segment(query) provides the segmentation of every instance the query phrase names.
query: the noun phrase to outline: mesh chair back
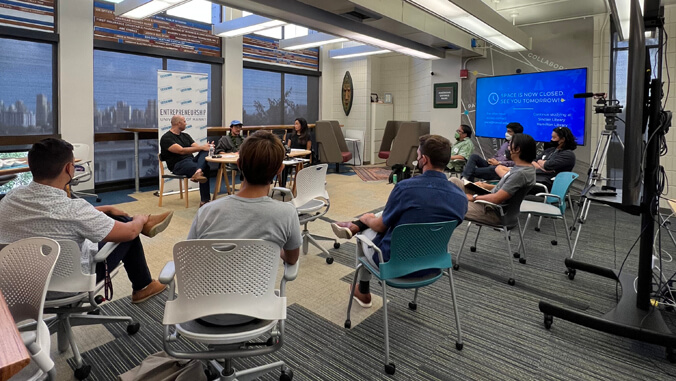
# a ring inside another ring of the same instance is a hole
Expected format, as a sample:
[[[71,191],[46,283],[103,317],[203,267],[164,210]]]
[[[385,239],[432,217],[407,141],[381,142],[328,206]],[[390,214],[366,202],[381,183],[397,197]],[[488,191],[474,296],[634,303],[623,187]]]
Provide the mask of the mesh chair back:
[[[296,208],[302,206],[313,199],[320,197],[327,199],[329,199],[328,193],[326,191],[326,176],[328,167],[328,163],[307,167],[299,171],[296,176],[296,197],[291,201]]]
[[[379,267],[380,274],[383,279],[390,279],[404,276],[420,270],[436,268],[443,269],[452,267],[452,260],[448,250],[448,244],[452,234],[458,223],[457,221],[447,221],[449,222],[409,224],[399,225],[393,230],[390,251],[390,259],[385,263],[381,263]]]
[[[90,269],[84,268],[81,259],[82,255],[82,251],[76,242],[69,240],[58,240],[61,249],[59,257],[57,261],[48,287],[49,291],[64,292],[84,292],[94,290],[96,285],[96,274],[89,274]]]
[[[560,201],[552,197],[547,197],[547,203],[552,204],[558,204],[561,211],[562,215],[564,215],[566,210],[566,197],[572,184],[579,176],[578,174],[571,172],[560,172],[555,178],[552,186],[551,193],[556,195],[560,197]]]
[[[17,323],[21,321],[29,319],[41,322],[44,302],[47,290],[47,286],[60,251],[59,245],[55,240],[44,238],[28,238],[9,244],[0,251],[0,287],[6,299],[10,312]]]
[[[286,318],[286,298],[278,297],[275,293],[275,284],[280,257],[280,247],[264,240],[224,239],[222,240],[194,240],[178,242],[174,247],[174,260],[176,272],[176,283],[179,293],[177,299],[167,302],[164,317],[164,324],[176,324],[206,316],[220,314],[235,314],[270,320]]]

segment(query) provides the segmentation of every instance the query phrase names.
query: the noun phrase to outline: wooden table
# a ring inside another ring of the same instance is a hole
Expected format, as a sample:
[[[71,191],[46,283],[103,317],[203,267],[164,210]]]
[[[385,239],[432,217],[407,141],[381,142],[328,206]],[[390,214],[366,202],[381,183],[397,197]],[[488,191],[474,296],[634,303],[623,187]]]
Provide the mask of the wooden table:
[[[30,363],[30,356],[16,327],[15,323],[4,298],[0,290],[0,381],[5,381],[13,376]]]
[[[220,190],[223,178],[225,181],[226,189],[228,194],[233,194],[235,185],[234,182],[234,176],[232,187],[227,176],[226,164],[236,164],[239,157],[239,153],[222,153],[220,158],[211,157],[207,157],[206,161],[220,164],[216,179],[216,183],[212,200],[216,199]],[[311,155],[312,152],[308,150],[296,149],[292,149],[288,156],[291,158],[298,158]],[[285,161],[284,165],[292,165],[296,166],[296,174],[305,164],[306,160],[300,160],[296,161]],[[295,194],[296,190],[296,184],[294,180],[292,192]]]

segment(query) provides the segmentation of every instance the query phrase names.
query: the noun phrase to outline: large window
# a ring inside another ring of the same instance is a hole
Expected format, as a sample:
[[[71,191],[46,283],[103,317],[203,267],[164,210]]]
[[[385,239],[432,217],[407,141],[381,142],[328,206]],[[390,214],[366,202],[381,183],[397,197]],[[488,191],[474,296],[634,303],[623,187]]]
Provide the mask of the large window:
[[[0,81],[0,136],[41,135],[51,135],[56,133],[54,95],[53,65],[54,47],[52,43],[36,42],[6,38],[0,38],[0,70],[2,81]]]
[[[157,71],[162,69],[174,71],[197,73],[207,73],[210,79],[208,89],[208,125],[213,126],[221,125],[220,90],[220,65],[101,50],[96,49],[94,53],[94,128],[97,135],[125,132],[123,128],[132,127],[157,129]],[[111,140],[95,142],[95,183],[100,184],[133,179],[135,175],[134,154],[134,144],[132,140]],[[158,150],[158,143],[156,139],[141,139],[139,145],[139,160],[140,178],[156,177],[158,170],[157,154]],[[213,87],[217,87],[217,94],[212,94]],[[212,98],[216,98],[215,107],[212,107]]]
[[[243,124],[248,125],[265,125],[292,124],[295,118],[303,117],[313,124],[318,118],[318,103],[317,99],[318,87],[318,77],[244,68],[243,73]]]

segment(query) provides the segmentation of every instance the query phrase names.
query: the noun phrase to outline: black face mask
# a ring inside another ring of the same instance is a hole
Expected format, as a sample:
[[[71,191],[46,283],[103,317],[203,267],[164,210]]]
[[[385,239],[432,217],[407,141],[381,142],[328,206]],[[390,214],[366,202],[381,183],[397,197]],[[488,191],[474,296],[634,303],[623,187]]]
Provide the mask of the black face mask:
[[[543,146],[544,149],[553,148],[558,147],[559,143],[558,141],[548,141],[550,142],[545,142]]]
[[[419,171],[422,172],[423,170],[423,165],[421,164],[421,160],[417,160],[416,166]],[[421,158],[422,160],[422,155]]]

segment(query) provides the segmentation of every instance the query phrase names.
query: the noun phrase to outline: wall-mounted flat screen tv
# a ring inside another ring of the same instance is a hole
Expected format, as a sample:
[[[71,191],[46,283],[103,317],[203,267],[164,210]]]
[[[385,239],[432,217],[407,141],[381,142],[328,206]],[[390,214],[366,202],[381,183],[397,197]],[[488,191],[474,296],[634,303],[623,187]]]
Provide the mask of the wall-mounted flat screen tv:
[[[487,77],[481,77],[477,79],[475,128],[477,137],[504,138],[506,125],[511,122],[518,122],[524,126],[524,132],[534,137],[536,141],[550,141],[552,130],[556,127],[568,127],[576,138],[578,144],[584,145],[585,129],[586,98],[573,98],[575,94],[587,92],[587,68]]]

